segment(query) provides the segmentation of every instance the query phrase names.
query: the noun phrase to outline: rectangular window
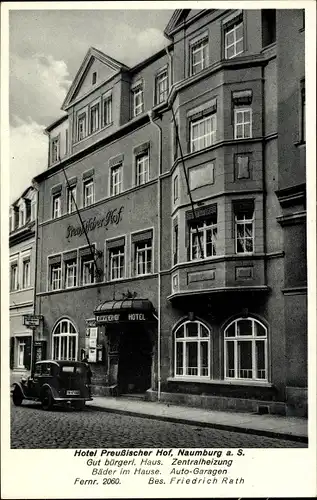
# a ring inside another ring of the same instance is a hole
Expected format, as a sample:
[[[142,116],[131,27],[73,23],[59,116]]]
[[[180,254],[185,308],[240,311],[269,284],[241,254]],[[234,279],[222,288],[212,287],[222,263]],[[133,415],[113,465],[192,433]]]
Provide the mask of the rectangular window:
[[[112,122],[112,98],[113,97],[109,96],[105,98],[103,102],[103,126],[106,126],[111,124]]]
[[[84,207],[86,207],[92,205],[94,202],[94,182],[91,178],[90,180],[84,181],[83,185],[84,197]]]
[[[179,197],[179,181],[178,176],[177,174],[174,178],[173,183],[173,198],[174,204],[176,203]]]
[[[53,194],[52,203],[52,220],[61,216],[61,194],[59,193],[54,195]]]
[[[302,81],[301,84],[301,142],[306,142],[306,113],[305,94],[305,81]]]
[[[136,157],[136,185],[141,185],[146,183],[149,179],[149,153],[150,152],[146,151]]]
[[[249,157],[246,153],[242,155],[236,155],[235,158],[235,178],[239,180],[240,179],[246,179],[250,178],[250,172]]]
[[[156,77],[156,104],[159,104],[166,101],[168,92],[168,73],[167,69],[159,73]]]
[[[68,152],[68,146],[69,136],[69,132],[67,128],[65,131],[65,156]]]
[[[30,287],[30,259],[28,259],[23,261],[23,270],[22,268],[23,273],[22,280],[23,288],[27,288]]]
[[[70,186],[72,187],[68,188],[67,195],[67,209],[68,213],[71,213],[75,211],[76,209],[76,204],[75,206],[76,199],[76,195],[77,191],[76,186]]]
[[[73,259],[65,262],[65,288],[69,288],[74,287],[77,285],[77,259]]]
[[[208,36],[202,39],[191,45],[190,50],[190,74],[193,75],[201,71],[208,66],[208,62],[209,57],[208,50]]]
[[[147,241],[137,242],[135,245],[135,272],[136,276],[151,274],[152,272],[152,239]]]
[[[217,231],[217,214],[215,214],[209,218],[199,222],[197,227],[192,223],[190,227],[190,260],[194,260],[198,259],[211,257],[216,255]],[[202,251],[203,255],[200,255]]]
[[[213,162],[197,166],[190,168],[188,172],[189,174],[189,184],[191,190],[197,189],[199,187],[214,183],[214,162]]]
[[[276,40],[276,9],[261,9],[262,27],[262,46],[263,48],[275,42]]]
[[[121,163],[111,168],[110,173],[110,196],[113,196],[118,194],[122,192],[122,172],[123,168]]]
[[[82,278],[82,285],[91,284],[95,282],[95,270],[94,261],[90,259],[83,259],[82,262],[81,274]]]
[[[143,113],[144,109],[144,101],[143,90],[143,86],[139,86],[132,92],[133,96],[133,116],[135,117]]]
[[[252,138],[252,108],[234,108],[234,138],[239,139]]]
[[[18,289],[18,267],[17,263],[12,263],[10,269],[10,291],[14,291]]]
[[[25,368],[24,362],[25,350],[25,342],[22,340],[24,339],[18,339],[17,346],[17,368]]]
[[[22,227],[25,223],[25,210],[23,206],[20,206],[19,213],[19,227]]]
[[[213,114],[198,120],[194,120],[190,122],[190,151],[193,152],[201,150],[214,144],[216,139],[216,133],[217,125],[216,114]]]
[[[52,139],[51,144],[51,163],[54,163],[58,161],[59,159],[59,137]]]
[[[58,263],[51,264],[50,267],[50,288],[52,291],[61,289],[61,262],[56,262]]]
[[[111,248],[109,252],[109,277],[110,281],[119,279],[124,278],[125,274],[125,264],[124,245],[119,247]]]
[[[179,250],[178,241],[178,224],[175,224],[173,228],[173,265],[176,265],[178,262],[178,254]]]
[[[97,80],[97,72],[93,72],[92,75],[92,85],[95,85]]]
[[[99,128],[99,103],[98,103],[91,107],[90,112],[90,132],[91,134],[98,130]]]
[[[83,140],[86,136],[86,113],[82,113],[82,114],[78,116],[77,125],[77,140],[79,141]]]
[[[9,218],[9,231],[10,233],[13,229],[13,217],[12,212],[10,209]]]
[[[240,17],[236,21],[227,28],[226,27],[224,32],[225,44],[225,58],[230,59],[242,53],[244,49],[243,44],[244,46],[243,31],[243,22]]]
[[[235,231],[236,253],[252,253],[254,250],[254,207],[251,206],[247,207],[235,207]]]

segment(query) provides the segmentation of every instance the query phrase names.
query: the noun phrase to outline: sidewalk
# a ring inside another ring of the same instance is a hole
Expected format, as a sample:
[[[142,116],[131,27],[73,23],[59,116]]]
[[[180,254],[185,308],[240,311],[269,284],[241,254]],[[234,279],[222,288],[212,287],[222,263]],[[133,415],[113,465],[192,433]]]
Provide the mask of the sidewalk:
[[[92,402],[87,402],[87,407],[91,407],[102,411],[136,416],[162,420],[172,422],[213,428],[218,429],[258,435],[307,443],[308,441],[308,423],[307,419],[294,417],[288,417],[269,415],[261,415],[248,413],[215,411],[183,406],[179,406],[163,403],[112,397],[94,397]]]

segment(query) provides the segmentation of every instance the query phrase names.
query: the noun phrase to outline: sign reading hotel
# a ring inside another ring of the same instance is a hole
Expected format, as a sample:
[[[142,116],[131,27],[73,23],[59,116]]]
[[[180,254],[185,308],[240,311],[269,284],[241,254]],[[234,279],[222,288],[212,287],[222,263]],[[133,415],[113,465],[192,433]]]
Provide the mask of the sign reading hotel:
[[[85,230],[87,233],[96,229],[105,228],[107,229],[109,225],[118,225],[122,218],[123,211],[124,207],[122,205],[119,210],[116,208],[108,211],[105,216],[101,217],[92,217],[87,220],[83,221],[83,227],[80,225],[76,226],[70,225],[67,228],[67,233],[66,237],[69,241],[72,237],[77,236],[82,236]]]
[[[145,313],[117,313],[113,314],[106,314],[98,316],[96,316],[96,322],[99,324],[109,323],[128,322],[147,321],[145,320],[149,319]]]

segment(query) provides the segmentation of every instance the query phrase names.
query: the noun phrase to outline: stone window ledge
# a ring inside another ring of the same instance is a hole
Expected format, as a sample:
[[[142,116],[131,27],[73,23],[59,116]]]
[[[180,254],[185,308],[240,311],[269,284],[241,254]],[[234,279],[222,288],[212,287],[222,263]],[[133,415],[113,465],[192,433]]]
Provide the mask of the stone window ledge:
[[[212,385],[242,386],[257,387],[264,387],[268,388],[273,387],[273,384],[268,382],[255,381],[241,380],[214,380],[201,378],[197,377],[197,379],[184,377],[168,377],[167,380],[169,382],[194,383],[198,383]]]

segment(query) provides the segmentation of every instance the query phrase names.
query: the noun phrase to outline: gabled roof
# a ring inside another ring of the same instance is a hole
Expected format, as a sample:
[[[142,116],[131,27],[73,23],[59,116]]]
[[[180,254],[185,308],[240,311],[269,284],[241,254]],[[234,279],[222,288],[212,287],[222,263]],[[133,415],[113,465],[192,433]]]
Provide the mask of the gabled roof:
[[[165,35],[170,38],[172,31],[186,18],[189,13],[191,9],[176,9],[173,14],[171,18],[164,31]]]
[[[90,47],[75,77],[72,83],[64,101],[61,108],[63,110],[65,110],[75,95],[77,90],[81,83],[83,79],[93,60],[95,59],[106,65],[112,69],[118,72],[122,70],[130,70],[127,66],[102,52],[94,47]]]

